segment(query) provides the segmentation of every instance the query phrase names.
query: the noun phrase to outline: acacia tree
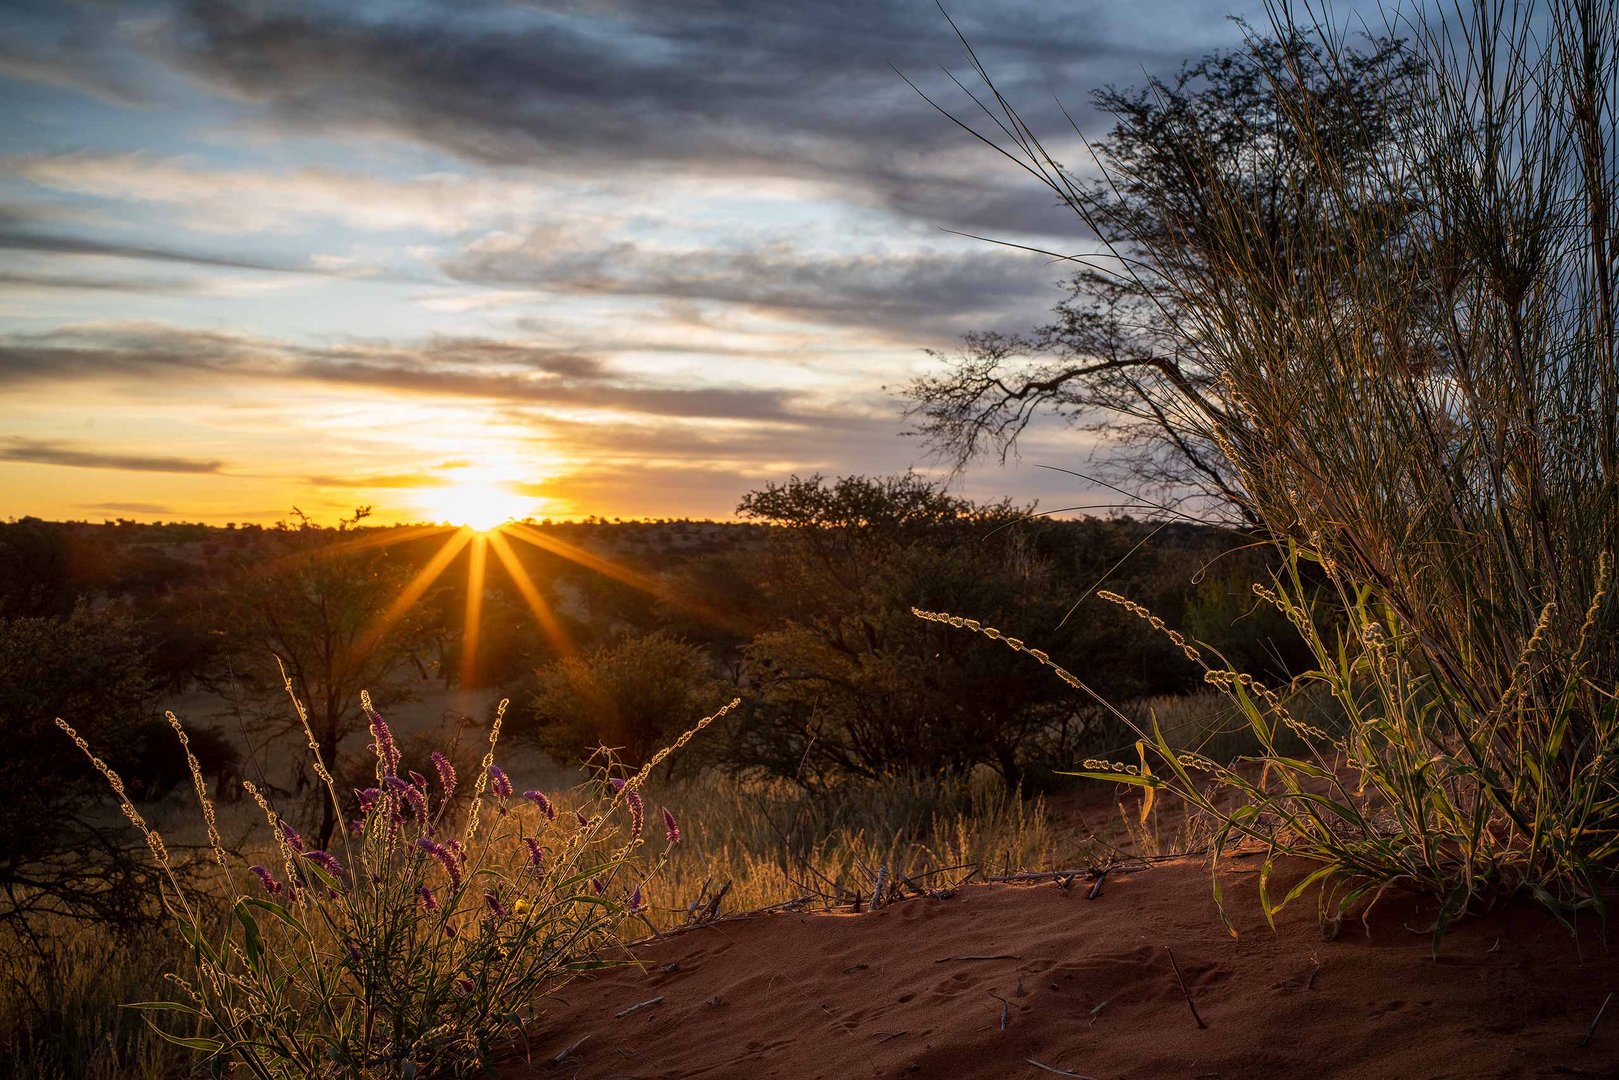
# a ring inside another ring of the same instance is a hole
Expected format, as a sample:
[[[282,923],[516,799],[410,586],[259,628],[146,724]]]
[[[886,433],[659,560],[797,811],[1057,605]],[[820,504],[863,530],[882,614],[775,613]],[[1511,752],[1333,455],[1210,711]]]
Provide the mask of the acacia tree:
[[[1253,521],[1224,452],[1202,433],[1219,425],[1228,410],[1227,394],[1182,326],[1180,294],[1151,263],[1147,252],[1173,243],[1181,259],[1215,273],[1220,256],[1205,192],[1215,185],[1250,203],[1256,244],[1273,245],[1307,234],[1320,241],[1321,229],[1299,230],[1300,217],[1321,215],[1322,169],[1365,170],[1407,130],[1410,101],[1390,90],[1408,82],[1416,61],[1398,40],[1375,39],[1326,59],[1321,44],[1297,32],[1255,38],[1242,50],[1210,54],[1167,80],[1154,78],[1138,89],[1106,87],[1091,95],[1095,108],[1115,121],[1107,137],[1091,147],[1105,178],[1086,182],[1037,151],[1039,140],[1008,108],[1006,128],[1021,146],[1008,155],[1039,174],[1080,216],[1101,246],[1073,277],[1052,322],[1025,335],[973,332],[954,355],[934,354],[944,369],[918,378],[906,386],[907,412],[933,452],[959,469],[980,454],[1011,455],[1029,423],[1047,413],[1106,439],[1111,470],[1157,495],[1201,495],[1206,508]],[[1335,156],[1325,164],[1287,118],[1304,101]]]
[[[1114,609],[1100,606],[1065,622],[1076,580],[1097,577],[1135,542],[1127,523],[1029,521],[1027,510],[1004,502],[982,506],[949,494],[920,476],[795,478],[744,497],[738,514],[776,526],[764,592],[776,600],[784,624],[757,636],[745,651],[745,677],[752,690],[745,715],[732,729],[734,759],[803,781],[835,774],[878,776],[902,771],[959,772],[987,763],[1015,788],[1042,766],[1072,761],[1085,741],[1103,736],[1060,684],[1027,677],[982,642],[913,617],[911,608],[970,612],[1011,634],[1039,634],[1045,646],[1124,699],[1146,690],[1140,669],[1155,670],[1162,690],[1191,675],[1184,662]]]
[[[308,713],[308,724],[323,759],[334,767],[342,740],[366,727],[358,696],[366,689],[385,702],[409,699],[414,681],[405,677],[414,667],[420,675],[418,654],[426,639],[424,623],[415,610],[390,611],[412,576],[413,568],[398,546],[350,544],[364,510],[332,529],[322,529],[303,518],[297,526],[267,534],[267,550],[257,550],[231,577],[225,590],[225,635],[232,674],[257,691],[252,720],[256,730],[270,737],[301,736],[302,724],[282,695],[281,669]],[[318,834],[324,847],[336,822],[330,799],[321,796]]]

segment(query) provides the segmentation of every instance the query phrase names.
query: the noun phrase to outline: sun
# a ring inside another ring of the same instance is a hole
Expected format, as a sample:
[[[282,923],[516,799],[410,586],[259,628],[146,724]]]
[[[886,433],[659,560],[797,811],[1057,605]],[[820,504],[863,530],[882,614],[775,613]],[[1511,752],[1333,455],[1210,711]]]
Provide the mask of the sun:
[[[488,473],[467,469],[450,474],[444,486],[424,492],[420,499],[423,509],[436,520],[486,533],[509,521],[527,516],[534,509],[534,500],[515,492],[511,480]]]

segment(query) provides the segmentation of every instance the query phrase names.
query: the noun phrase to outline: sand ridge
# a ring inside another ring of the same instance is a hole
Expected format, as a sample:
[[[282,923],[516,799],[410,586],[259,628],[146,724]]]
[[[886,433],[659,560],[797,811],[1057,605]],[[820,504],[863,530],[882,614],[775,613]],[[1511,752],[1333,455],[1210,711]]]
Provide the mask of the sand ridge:
[[[532,1077],[1036,1077],[1071,1074],[1096,1078],[1375,1077],[1619,1076],[1619,1010],[1614,1004],[1586,1046],[1581,1044],[1607,992],[1619,989],[1619,959],[1591,930],[1577,939],[1542,910],[1517,902],[1453,926],[1436,962],[1428,934],[1437,905],[1402,896],[1381,900],[1365,926],[1351,920],[1331,942],[1323,939],[1312,898],[1304,897],[1267,928],[1257,901],[1258,859],[1236,861],[1221,873],[1238,939],[1227,936],[1216,915],[1207,869],[1190,859],[1110,876],[1098,899],[1051,883],[965,886],[951,899],[914,899],[864,914],[782,913],[706,926],[639,947],[635,965],[574,983],[549,1004],[533,1037],[532,1060],[509,1071]]]

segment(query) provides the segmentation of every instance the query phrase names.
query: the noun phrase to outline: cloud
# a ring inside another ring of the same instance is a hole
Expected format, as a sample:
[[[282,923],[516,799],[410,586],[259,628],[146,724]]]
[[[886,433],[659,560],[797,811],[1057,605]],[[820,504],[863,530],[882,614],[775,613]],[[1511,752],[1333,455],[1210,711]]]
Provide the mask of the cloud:
[[[893,67],[917,73],[943,96],[971,111],[972,104],[935,72],[940,63],[967,66],[952,30],[931,4],[901,0],[828,0],[799,8],[768,0],[598,0],[529,6],[423,3],[384,18],[345,4],[260,5],[223,0],[187,3],[170,39],[170,62],[279,124],[335,134],[377,133],[414,140],[480,163],[531,165],[559,171],[794,178],[864,192],[864,198],[932,220],[999,228],[1053,227],[1062,222],[1009,166],[996,166],[964,181],[948,156],[971,144],[896,75]],[[1213,21],[1188,14],[1147,35],[1100,4],[1069,6],[1011,0],[961,15],[962,28],[1013,100],[1025,107],[1037,130],[1058,134],[1068,128],[1051,95],[1072,93],[1080,122],[1090,120],[1082,92],[1106,80],[1138,78],[1142,67],[1169,67],[1185,55],[1186,39]],[[958,180],[941,185],[941,166]]]
[[[114,278],[72,274],[51,274],[5,271],[0,271],[0,291],[39,290],[152,293],[193,292],[202,288],[202,283],[193,279],[161,278]]]
[[[4,461],[83,468],[146,472],[197,474],[218,473],[224,464],[217,460],[203,460],[180,457],[144,455],[83,448],[52,441],[10,437],[0,440],[0,461]]]
[[[239,233],[307,227],[326,220],[365,230],[407,230],[454,234],[482,222],[544,212],[547,192],[532,180],[521,176],[437,172],[398,178],[312,165],[286,170],[223,168],[178,157],[160,157],[145,153],[80,153],[20,155],[4,161],[5,169],[33,183],[59,191],[175,207],[183,211],[186,227],[213,232]]]
[[[603,361],[573,352],[518,342],[478,338],[440,338],[412,344],[368,343],[308,346],[219,331],[200,331],[147,323],[90,324],[0,337],[0,387],[134,377],[191,380],[225,377],[315,382],[388,391],[670,416],[792,421],[791,395],[783,391],[725,386],[672,387],[611,370]]]
[[[680,301],[707,300],[814,318],[816,322],[891,327],[912,335],[936,333],[942,325],[974,328],[1028,304],[1033,296],[1046,308],[1041,289],[1058,276],[1044,261],[975,249],[964,253],[870,251],[855,255],[805,251],[787,242],[754,245],[743,249],[692,248],[672,249],[631,240],[597,243],[550,227],[519,233],[494,233],[474,241],[440,265],[446,275],[469,284],[605,295],[642,295]]]
[[[40,232],[26,227],[17,227],[0,217],[0,249],[47,254],[84,255],[173,263],[203,267],[283,273],[317,273],[311,267],[244,256],[217,255],[170,248]]]
[[[8,0],[5,13],[6,37],[0,40],[0,78],[76,91],[106,104],[125,107],[143,106],[150,103],[128,46],[127,26],[140,22],[140,0],[122,0],[117,11],[97,5],[90,18],[63,19],[67,5],[49,0]],[[119,16],[137,15],[127,21]]]
[[[112,512],[120,512],[155,515],[162,514],[166,515],[176,513],[169,505],[141,502],[100,502],[102,503],[78,504],[81,509]]]
[[[442,478],[416,473],[394,473],[347,476],[310,476],[302,478],[302,482],[311,486],[368,489],[404,489],[439,486],[446,482]]]

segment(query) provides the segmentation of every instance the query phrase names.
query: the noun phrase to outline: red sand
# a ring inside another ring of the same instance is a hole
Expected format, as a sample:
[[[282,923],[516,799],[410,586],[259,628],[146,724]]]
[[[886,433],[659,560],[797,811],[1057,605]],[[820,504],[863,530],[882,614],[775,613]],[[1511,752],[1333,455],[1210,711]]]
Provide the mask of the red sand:
[[[1519,903],[1452,927],[1435,962],[1427,935],[1436,905],[1386,897],[1370,915],[1370,934],[1354,919],[1329,943],[1318,931],[1313,896],[1302,897],[1268,930],[1256,898],[1258,860],[1239,860],[1225,877],[1228,906],[1242,936],[1231,940],[1217,921],[1206,870],[1189,860],[1110,877],[1098,900],[1051,884],[968,886],[953,898],[909,900],[866,915],[775,914],[688,930],[637,950],[645,968],[627,967],[568,986],[546,1011],[526,1077],[1047,1077],[1059,1075],[1029,1062],[1093,1078],[1375,1077],[1619,1076],[1619,995],[1586,1047],[1581,1044],[1607,993],[1619,990],[1619,957],[1584,934],[1580,943],[1541,910]],[[1198,1028],[1165,949],[1172,951],[1207,1029]],[[616,1019],[614,1015],[656,996],[663,1000]]]

